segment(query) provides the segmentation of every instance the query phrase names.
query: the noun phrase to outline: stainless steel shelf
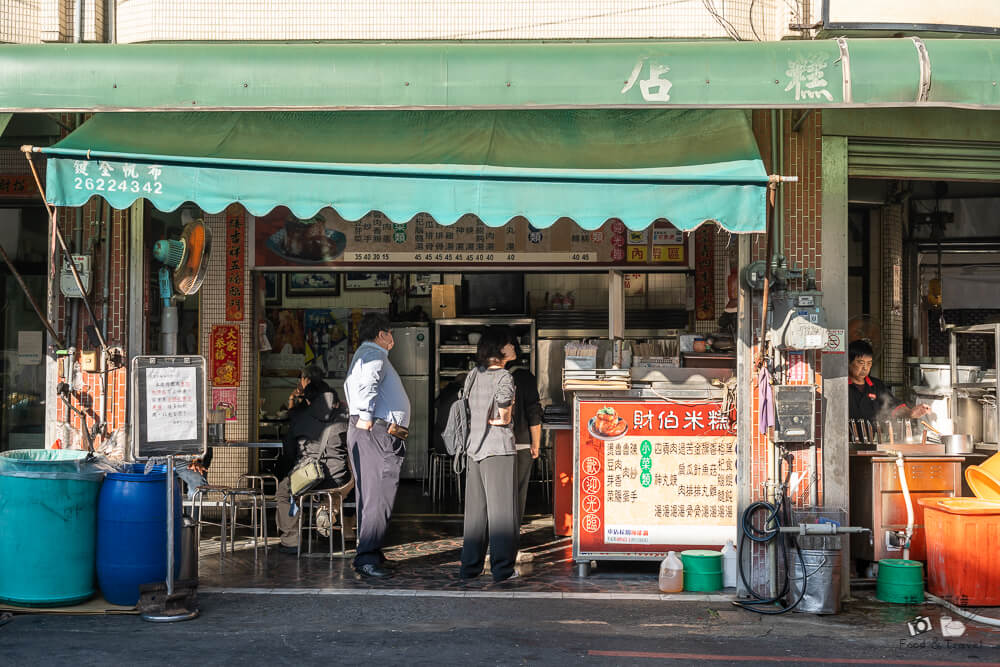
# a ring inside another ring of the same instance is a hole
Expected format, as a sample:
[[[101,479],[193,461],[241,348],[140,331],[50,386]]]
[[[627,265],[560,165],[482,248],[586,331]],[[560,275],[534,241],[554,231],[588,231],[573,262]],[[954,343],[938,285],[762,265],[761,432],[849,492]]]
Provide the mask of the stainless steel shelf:
[[[442,354],[477,354],[477,346],[473,345],[451,345],[447,344],[438,346],[438,351]],[[520,345],[520,352],[527,354],[532,351],[532,347],[528,345]]]

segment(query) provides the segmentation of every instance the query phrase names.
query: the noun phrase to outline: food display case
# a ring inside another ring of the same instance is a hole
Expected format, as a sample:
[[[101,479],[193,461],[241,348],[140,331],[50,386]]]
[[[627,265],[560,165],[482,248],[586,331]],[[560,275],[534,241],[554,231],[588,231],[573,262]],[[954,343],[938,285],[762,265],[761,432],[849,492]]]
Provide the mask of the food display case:
[[[661,560],[671,550],[720,547],[736,537],[737,472],[736,467],[736,440],[733,416],[723,404],[723,390],[710,382],[717,375],[728,375],[728,371],[672,369],[669,376],[633,368],[629,390],[577,389],[573,398],[574,488],[573,556],[578,576],[588,576],[592,560]]]

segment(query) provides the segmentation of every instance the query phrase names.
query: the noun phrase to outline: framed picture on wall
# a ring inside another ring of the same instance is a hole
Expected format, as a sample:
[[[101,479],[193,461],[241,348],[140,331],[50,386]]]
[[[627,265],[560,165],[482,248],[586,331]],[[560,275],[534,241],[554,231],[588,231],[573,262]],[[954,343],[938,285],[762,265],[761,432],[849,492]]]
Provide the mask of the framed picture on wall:
[[[349,272],[345,274],[345,289],[387,289],[390,285],[390,273],[363,273]]]
[[[442,274],[438,273],[413,273],[408,276],[409,279],[408,292],[410,296],[426,296],[431,294],[433,284],[441,284]]]
[[[305,296],[338,296],[340,292],[340,274],[335,272],[291,272],[286,275],[285,282],[286,295],[290,297]]]
[[[264,289],[264,297],[266,305],[275,305],[280,303],[281,297],[280,289],[282,277],[280,273],[263,273]]]

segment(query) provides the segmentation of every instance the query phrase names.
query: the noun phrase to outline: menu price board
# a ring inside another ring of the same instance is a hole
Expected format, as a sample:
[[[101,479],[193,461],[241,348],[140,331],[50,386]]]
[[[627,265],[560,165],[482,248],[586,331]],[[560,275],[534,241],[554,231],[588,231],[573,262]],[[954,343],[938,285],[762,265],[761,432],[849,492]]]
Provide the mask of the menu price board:
[[[135,459],[170,455],[201,455],[206,447],[205,401],[206,391],[205,373],[206,361],[200,356],[137,356],[132,360],[131,377],[134,412],[132,446]]]
[[[515,217],[502,227],[488,227],[473,215],[463,216],[452,224],[440,224],[428,214],[420,213],[404,223],[395,223],[378,211],[372,211],[355,221],[344,220],[334,209],[326,208],[309,220],[298,219],[286,208],[280,207],[254,221],[254,260],[256,269],[275,269],[306,266],[336,268],[369,267],[373,264],[430,268],[469,265],[502,266],[577,267],[581,264],[596,267],[635,265],[664,268],[687,268],[690,260],[685,237],[665,219],[655,221],[648,231],[632,232],[618,219],[609,220],[597,230],[583,230],[570,218],[562,218],[546,229],[535,228],[525,217]]]
[[[575,426],[578,442],[574,544],[575,556],[618,556],[662,554],[679,546],[692,547],[722,545],[736,535],[736,462],[735,439],[728,416],[723,412],[721,402],[683,403],[641,399],[620,401],[578,400]]]

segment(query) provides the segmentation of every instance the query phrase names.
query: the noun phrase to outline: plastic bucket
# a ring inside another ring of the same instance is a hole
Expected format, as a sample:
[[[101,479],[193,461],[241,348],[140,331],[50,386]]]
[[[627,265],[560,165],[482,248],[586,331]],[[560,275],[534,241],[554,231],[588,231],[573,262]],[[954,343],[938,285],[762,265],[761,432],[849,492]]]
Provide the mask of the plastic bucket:
[[[800,549],[801,563],[797,554],[791,553],[789,557],[790,565],[789,591],[786,598],[789,604],[794,604],[802,594],[802,600],[793,609],[798,612],[821,614],[835,614],[841,611],[841,603],[840,585],[841,579],[841,550]],[[806,590],[802,593],[803,584]]]
[[[722,589],[722,552],[710,550],[684,550],[680,555],[684,568],[683,572],[684,590],[694,592],[716,591]]]
[[[923,525],[925,530],[927,559],[927,587],[929,592],[961,606],[1000,606],[1000,568],[997,568],[995,555],[1000,551],[1000,503],[973,498],[920,498],[919,503],[924,509]]]
[[[919,561],[900,559],[883,559],[878,562],[878,572],[876,588],[876,598],[884,602],[907,604],[915,604],[924,602],[923,564]]]
[[[32,450],[10,450],[0,454],[0,599],[22,606],[66,606],[89,599],[96,591],[94,575],[97,500],[104,472],[91,469],[83,462],[88,452],[73,450]]]
[[[113,604],[131,606],[138,602],[140,585],[149,583],[164,582],[166,577],[166,473],[163,466],[157,466],[148,474],[143,474],[144,464],[133,464],[130,472],[111,473],[107,475],[99,497],[97,516],[97,575],[102,593],[107,601]],[[175,479],[174,536],[174,552],[175,575],[179,574],[182,536],[181,527],[181,494]]]
[[[993,455],[980,464],[969,466],[965,472],[965,478],[970,488],[978,498],[991,501],[1000,501],[1000,452]]]

